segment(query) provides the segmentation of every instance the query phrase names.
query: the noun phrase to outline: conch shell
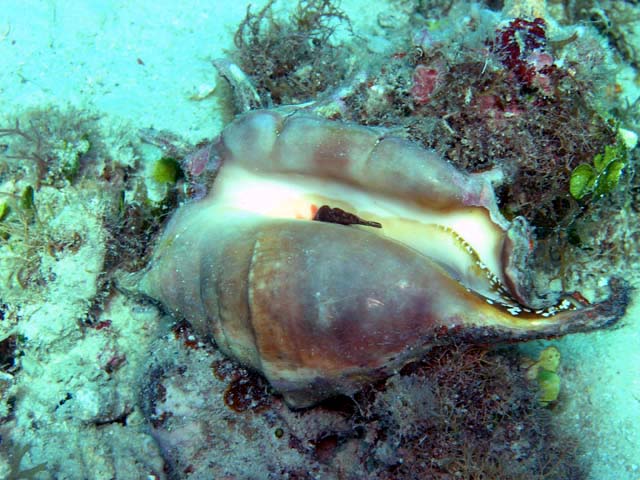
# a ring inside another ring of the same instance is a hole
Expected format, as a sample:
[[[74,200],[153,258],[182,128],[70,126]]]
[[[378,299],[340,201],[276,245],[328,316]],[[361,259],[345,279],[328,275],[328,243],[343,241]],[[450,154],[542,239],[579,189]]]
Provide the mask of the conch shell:
[[[178,317],[187,319],[197,332],[214,340],[223,353],[262,373],[292,407],[306,407],[337,393],[350,394],[371,380],[389,375],[434,345],[459,340],[481,343],[552,336],[606,326],[622,316],[628,301],[627,290],[616,283],[607,302],[586,306],[567,300],[544,310],[528,289],[521,263],[531,249],[523,219],[508,223],[498,211],[489,175],[470,175],[459,171],[435,154],[401,138],[383,135],[379,130],[312,117],[306,114],[259,110],[241,116],[227,127],[212,146],[216,178],[206,198],[180,206],[158,241],[150,265],[140,281],[140,289]]]

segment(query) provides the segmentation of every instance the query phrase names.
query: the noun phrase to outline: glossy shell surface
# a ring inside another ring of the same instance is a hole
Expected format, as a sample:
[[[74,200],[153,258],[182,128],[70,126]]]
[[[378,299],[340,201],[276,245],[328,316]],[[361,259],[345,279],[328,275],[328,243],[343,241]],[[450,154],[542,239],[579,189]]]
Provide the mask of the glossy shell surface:
[[[484,343],[544,337],[603,327],[621,317],[628,301],[625,288],[614,282],[610,299],[596,305],[581,305],[566,299],[555,305],[541,305],[545,301],[527,288],[524,263],[530,248],[526,225],[520,218],[509,224],[498,211],[491,181],[499,178],[499,172],[473,176],[459,171],[435,154],[405,140],[374,129],[321,119],[304,114],[260,110],[244,114],[227,127],[213,145],[216,176],[207,196],[178,208],[158,241],[150,264],[140,284],[143,292],[164,304],[178,318],[187,319],[200,334],[213,340],[224,353],[262,373],[292,407],[306,407],[337,393],[349,394],[368,382],[388,375],[435,345],[456,340]],[[339,224],[314,220],[319,207],[336,208],[382,227]]]

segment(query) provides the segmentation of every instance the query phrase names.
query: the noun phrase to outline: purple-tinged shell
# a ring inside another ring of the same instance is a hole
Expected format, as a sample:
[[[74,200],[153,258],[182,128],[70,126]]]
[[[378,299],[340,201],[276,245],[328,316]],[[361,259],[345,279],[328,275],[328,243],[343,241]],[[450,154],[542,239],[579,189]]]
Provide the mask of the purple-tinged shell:
[[[462,173],[434,153],[403,139],[384,135],[378,130],[318,118],[303,114],[261,110],[244,114],[227,127],[209,150],[197,151],[191,159],[191,174],[199,178],[209,171],[215,179],[206,197],[183,205],[172,217],[156,246],[150,265],[141,282],[140,290],[164,304],[176,317],[187,319],[202,336],[212,339],[223,353],[262,373],[292,407],[306,407],[337,393],[352,393],[365,383],[389,375],[436,345],[457,340],[482,343],[547,337],[608,326],[622,316],[629,301],[626,286],[612,281],[610,298],[596,305],[580,305],[569,298],[543,308],[544,295],[530,289],[530,274],[524,267],[531,245],[525,220],[506,221],[498,210],[489,176]],[[319,208],[326,206],[382,226],[346,225],[313,220]]]

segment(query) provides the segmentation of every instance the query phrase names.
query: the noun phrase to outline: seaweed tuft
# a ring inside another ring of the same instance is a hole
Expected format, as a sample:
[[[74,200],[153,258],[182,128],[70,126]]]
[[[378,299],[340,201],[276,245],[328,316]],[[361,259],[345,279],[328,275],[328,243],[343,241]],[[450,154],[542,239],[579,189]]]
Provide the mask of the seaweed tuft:
[[[350,21],[344,12],[331,0],[300,0],[287,19],[279,19],[274,12],[275,0],[270,0],[263,8],[255,13],[249,8],[234,37],[236,50],[232,55],[242,70],[250,76],[265,105],[276,105],[298,103],[307,101],[330,88],[334,88],[346,79],[349,68],[345,51],[346,45],[335,40],[337,30],[342,24],[351,29]]]
[[[76,182],[88,164],[95,159],[95,154],[99,150],[98,115],[72,107],[61,108],[53,106],[30,110],[14,121],[12,126],[0,128],[0,139],[5,142],[0,156],[6,168],[2,173],[6,179],[9,175],[26,179],[37,187],[44,185],[59,187]]]
[[[518,364],[519,358],[508,350],[496,351],[462,345],[435,348],[421,361],[407,366],[396,376],[388,380],[384,388],[367,408],[366,415],[370,421],[376,419],[379,431],[372,449],[372,461],[388,474],[385,478],[461,478],[465,479],[496,478],[524,479],[535,478],[575,479],[585,478],[585,465],[580,464],[574,439],[564,437],[553,423],[552,412],[540,406],[535,389],[531,388]]]

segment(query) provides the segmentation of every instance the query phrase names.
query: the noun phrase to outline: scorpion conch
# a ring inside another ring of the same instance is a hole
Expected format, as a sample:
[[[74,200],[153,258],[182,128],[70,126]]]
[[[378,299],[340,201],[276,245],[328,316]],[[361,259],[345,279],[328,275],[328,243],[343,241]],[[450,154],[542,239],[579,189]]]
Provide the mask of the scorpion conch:
[[[531,249],[524,220],[506,221],[498,210],[489,175],[471,175],[459,171],[431,151],[375,129],[317,118],[304,113],[258,110],[243,115],[226,127],[212,146],[216,177],[206,197],[179,207],[158,240],[149,266],[140,280],[140,290],[163,304],[173,315],[188,320],[199,334],[211,338],[223,353],[262,373],[291,407],[307,407],[335,394],[350,394],[371,381],[388,375],[420,356],[432,346],[456,340],[480,343],[547,337],[607,326],[622,316],[628,302],[627,288],[611,281],[611,297],[600,304],[582,305],[566,299],[545,309],[527,284],[522,262]],[[330,213],[328,221],[313,221],[321,207]],[[331,221],[333,211],[339,218]]]

